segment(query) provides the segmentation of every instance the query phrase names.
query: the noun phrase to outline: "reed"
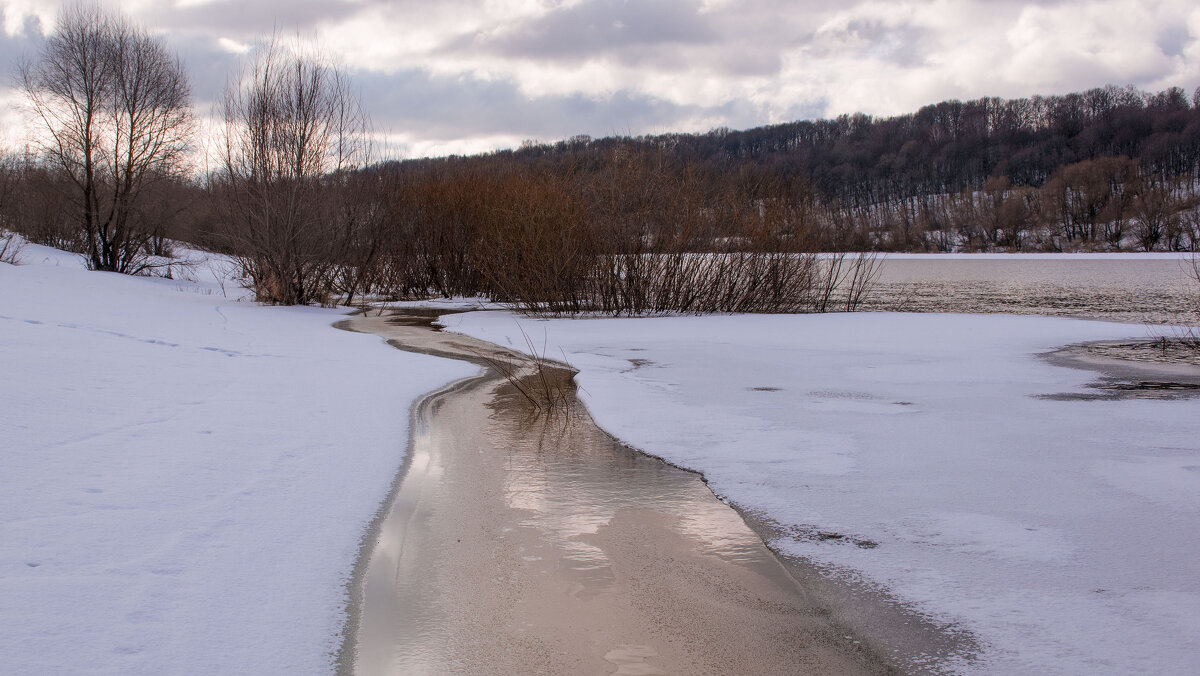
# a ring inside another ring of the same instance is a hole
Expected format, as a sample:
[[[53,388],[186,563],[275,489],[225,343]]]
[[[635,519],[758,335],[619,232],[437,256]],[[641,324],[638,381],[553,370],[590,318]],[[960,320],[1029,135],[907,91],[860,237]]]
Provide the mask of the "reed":
[[[573,398],[573,376],[578,371],[566,363],[565,354],[562,364],[556,363],[547,357],[545,342],[539,351],[530,337],[518,321],[517,325],[528,350],[524,356],[505,351],[499,351],[489,354],[473,350],[474,354],[504,378],[531,407],[536,415],[550,414],[569,411]]]

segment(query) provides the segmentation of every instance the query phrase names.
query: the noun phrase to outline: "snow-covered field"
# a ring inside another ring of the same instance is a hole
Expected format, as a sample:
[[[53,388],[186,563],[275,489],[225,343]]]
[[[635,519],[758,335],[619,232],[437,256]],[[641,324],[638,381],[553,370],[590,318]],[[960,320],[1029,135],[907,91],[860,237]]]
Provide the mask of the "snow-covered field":
[[[561,350],[577,369],[584,399],[600,426],[634,446],[706,474],[714,491],[743,507],[769,515],[794,534],[773,544],[844,575],[878,585],[930,615],[973,631],[987,648],[970,672],[1005,674],[1200,674],[1200,404],[1195,400],[1052,400],[1037,395],[1083,392],[1093,373],[1049,365],[1035,355],[1078,341],[1149,336],[1146,327],[1055,318],[963,315],[841,314],[800,316],[724,316],[671,318],[520,321],[539,349],[558,359]],[[441,319],[450,329],[521,349],[525,343],[511,314],[471,313]]]
[[[383,500],[406,449],[409,405],[417,396],[477,370],[465,364],[398,352],[376,337],[332,330],[339,312],[309,308],[269,308],[227,298],[206,267],[196,269],[208,282],[139,278],[84,271],[77,256],[28,245],[21,266],[0,265],[0,430],[3,434],[0,477],[0,674],[327,674],[341,637],[345,588],[363,531]]]

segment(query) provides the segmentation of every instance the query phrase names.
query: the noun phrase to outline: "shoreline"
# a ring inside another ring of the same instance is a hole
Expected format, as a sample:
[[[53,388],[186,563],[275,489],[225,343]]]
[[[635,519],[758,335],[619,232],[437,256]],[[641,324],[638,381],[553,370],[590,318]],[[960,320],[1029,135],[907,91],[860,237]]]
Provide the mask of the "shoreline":
[[[1097,393],[1046,395],[1049,399],[1126,399],[1133,398],[1174,399],[1200,396],[1200,349],[1179,346],[1172,352],[1170,344],[1163,355],[1158,340],[1127,341],[1094,341],[1066,346],[1037,356],[1054,365],[1096,373],[1098,380],[1088,385]]]
[[[352,573],[345,586],[347,602],[345,606],[346,620],[342,629],[340,646],[334,660],[335,672],[338,676],[352,676],[355,672],[355,645],[359,629],[363,599],[363,584],[369,558],[382,529],[382,525],[398,493],[411,465],[412,453],[405,453],[402,463],[398,468],[386,495],[361,537]],[[458,380],[421,397],[414,401],[409,410],[410,422],[407,447],[411,448],[416,432],[412,422],[418,419],[422,407],[429,406],[439,398],[467,388],[486,376],[480,374]],[[339,329],[351,331],[355,329],[345,328],[335,325]]]

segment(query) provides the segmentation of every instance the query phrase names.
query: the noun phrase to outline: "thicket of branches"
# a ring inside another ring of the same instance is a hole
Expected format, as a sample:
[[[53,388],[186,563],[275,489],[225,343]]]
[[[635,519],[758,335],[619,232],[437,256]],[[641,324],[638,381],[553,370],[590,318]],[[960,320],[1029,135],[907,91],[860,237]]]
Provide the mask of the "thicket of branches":
[[[781,196],[768,203],[736,186],[715,193],[691,165],[675,162],[661,153],[649,151],[608,157],[602,171],[551,171],[534,167],[484,167],[473,161],[443,162],[431,170],[411,171],[396,165],[375,170],[384,177],[379,184],[388,195],[390,229],[379,260],[378,291],[399,295],[420,294],[432,289],[446,295],[487,295],[536,313],[789,312],[855,307],[858,301],[843,302],[869,284],[875,258],[852,258],[863,274],[859,277],[822,274],[822,269],[843,258],[817,259],[797,216],[804,209]]]
[[[371,283],[368,270],[374,267],[371,232],[383,226],[382,210],[375,201],[381,192],[373,189],[374,176],[358,170],[369,160],[368,122],[344,74],[320,56],[275,41],[258,51],[240,78],[227,91],[221,105],[224,122],[216,155],[219,166],[210,174],[209,188],[220,227],[213,235],[238,259],[259,301],[282,304],[324,303],[337,291],[352,299],[356,292]]]

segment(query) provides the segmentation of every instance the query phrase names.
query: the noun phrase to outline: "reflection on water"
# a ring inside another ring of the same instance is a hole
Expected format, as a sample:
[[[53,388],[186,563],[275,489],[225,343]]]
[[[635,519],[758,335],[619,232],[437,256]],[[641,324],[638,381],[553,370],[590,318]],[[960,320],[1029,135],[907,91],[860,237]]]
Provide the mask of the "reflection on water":
[[[886,259],[877,285],[863,304],[863,310],[880,311],[1013,313],[1088,317],[1144,323],[1195,323],[1200,287],[1193,278],[1190,258],[1154,259],[1073,258],[1065,255],[1051,258],[1006,257],[984,258],[894,257]]]
[[[532,570],[532,577],[580,602],[619,592],[614,558],[606,539],[623,519],[641,520],[648,513],[691,542],[696,551],[744,566],[781,584],[792,585],[790,579],[736,512],[714,498],[697,476],[626,448],[594,426],[582,407],[534,416],[527,402],[509,386],[491,382],[452,397],[436,397],[419,412],[413,436],[411,458],[400,489],[384,521],[366,572],[355,672],[360,674],[437,673],[452,671],[463,641],[484,641],[468,632],[492,630],[472,623],[492,611],[485,597],[510,584],[511,567],[465,571],[483,574],[484,580],[452,579],[450,557],[460,564],[472,555],[494,558],[493,548],[514,545],[520,558],[511,564]],[[492,539],[478,552],[465,551],[461,537],[447,542],[448,521],[469,533],[476,530],[471,509],[487,514],[479,517]],[[628,663],[618,658],[623,673],[666,673],[638,659]],[[462,598],[452,588],[496,584]],[[520,582],[519,590],[530,598],[549,593]],[[498,505],[489,504],[489,481],[496,481]],[[446,496],[466,484],[471,489],[450,500]],[[515,605],[527,599],[512,597],[503,602]]]
[[[545,416],[531,417],[518,395],[504,391],[491,405],[493,423],[512,434],[506,441],[507,450],[504,480],[506,506],[524,512],[523,525],[535,528],[563,552],[563,564],[569,567],[584,593],[593,593],[612,584],[611,566],[603,550],[587,541],[602,527],[612,523],[616,514],[623,510],[650,510],[670,517],[679,531],[694,539],[703,552],[731,561],[759,563],[764,553],[761,540],[743,524],[740,516],[726,505],[714,499],[696,475],[627,448],[599,430],[579,407]]]

